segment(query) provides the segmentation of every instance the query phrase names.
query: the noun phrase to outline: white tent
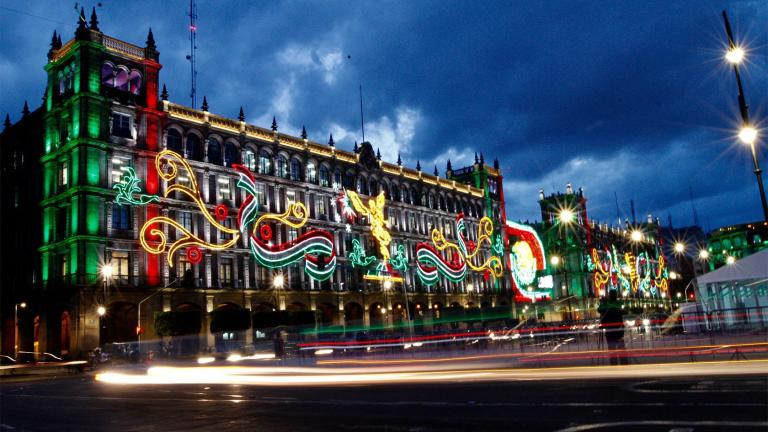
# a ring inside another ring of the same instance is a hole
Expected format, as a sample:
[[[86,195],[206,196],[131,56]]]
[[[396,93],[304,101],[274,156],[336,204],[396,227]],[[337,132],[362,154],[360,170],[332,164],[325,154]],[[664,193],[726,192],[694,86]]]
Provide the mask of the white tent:
[[[747,280],[751,280],[768,279],[768,248],[736,261],[734,264],[724,266],[714,271],[710,272],[698,277],[697,281],[699,285],[714,283]]]

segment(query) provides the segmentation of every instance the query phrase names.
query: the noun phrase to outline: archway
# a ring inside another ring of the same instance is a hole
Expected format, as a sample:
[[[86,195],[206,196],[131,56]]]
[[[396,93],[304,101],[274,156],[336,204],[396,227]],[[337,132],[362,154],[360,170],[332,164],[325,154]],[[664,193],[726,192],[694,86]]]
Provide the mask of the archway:
[[[69,355],[70,343],[70,315],[68,311],[63,311],[61,315],[60,332],[60,352],[61,356]]]
[[[363,324],[363,317],[364,309],[359,303],[351,302],[346,304],[344,312],[345,314],[345,324],[348,326],[358,326]]]
[[[105,315],[101,317],[100,345],[112,343],[124,343],[137,341],[138,337],[136,333],[136,329],[138,324],[138,310],[135,304],[126,302],[115,302],[108,305]]]
[[[378,303],[372,303],[369,307],[369,321],[371,326],[381,326],[386,323],[387,313],[386,308],[383,304],[376,302]]]
[[[171,341],[166,347],[167,352],[177,354],[186,355],[197,354],[200,350],[200,340],[199,331],[195,333],[183,334],[177,336],[173,336]],[[196,317],[199,321],[202,317],[202,308],[197,304],[189,302],[186,302],[175,305],[174,312],[186,314],[189,317]]]
[[[238,304],[228,302],[217,305],[210,315],[210,330],[214,337],[216,351],[225,353],[237,351],[245,345],[246,332],[250,326],[250,312],[241,308]]]
[[[328,302],[324,302],[317,305],[317,311],[318,323],[324,326],[330,326],[336,324],[338,320],[337,306]]]
[[[401,325],[406,322],[407,318],[407,312],[406,307],[402,302],[397,302],[392,305],[392,317],[393,325],[396,326]]]
[[[308,310],[307,306],[304,304],[300,302],[294,302],[286,306],[286,310],[293,312],[300,311],[304,311]]]

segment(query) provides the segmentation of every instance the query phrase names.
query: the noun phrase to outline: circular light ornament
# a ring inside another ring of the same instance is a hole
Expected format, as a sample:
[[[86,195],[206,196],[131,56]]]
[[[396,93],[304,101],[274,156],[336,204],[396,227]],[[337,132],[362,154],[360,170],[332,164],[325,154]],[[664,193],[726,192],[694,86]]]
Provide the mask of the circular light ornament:
[[[202,253],[201,251],[198,247],[194,246],[193,247],[189,247],[186,251],[186,256],[188,261],[193,264],[198,264],[202,259]]]
[[[217,220],[221,221],[225,220],[228,216],[228,208],[224,204],[220,204],[215,207],[214,212],[217,219]]]

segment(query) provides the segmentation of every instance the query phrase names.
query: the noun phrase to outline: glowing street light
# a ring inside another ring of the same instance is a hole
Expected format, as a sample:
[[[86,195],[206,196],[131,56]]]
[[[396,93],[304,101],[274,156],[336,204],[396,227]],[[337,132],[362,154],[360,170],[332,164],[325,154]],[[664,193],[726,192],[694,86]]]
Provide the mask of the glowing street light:
[[[642,239],[642,232],[639,230],[636,229],[631,231],[630,238],[633,242],[640,242]]]
[[[674,245],[674,251],[679,254],[681,254],[685,252],[685,244],[684,244],[681,242],[676,242]]]
[[[709,254],[708,250],[704,249],[703,249],[699,251],[699,255],[698,255],[701,260],[705,260],[709,259]]]
[[[740,130],[738,134],[738,138],[745,144],[750,145],[750,146],[754,144],[758,136],[758,131],[753,127],[748,125],[744,125]]]
[[[566,208],[561,210],[558,215],[558,218],[561,223],[568,224],[574,221],[574,216],[575,218],[574,212],[570,209]]]
[[[110,280],[113,276],[114,271],[113,267],[111,263],[107,263],[101,266],[101,274],[105,281]]]
[[[728,256],[726,259],[726,264],[729,265],[733,265],[736,261],[735,257],[733,256]]]
[[[550,258],[550,263],[554,266],[555,266],[559,265],[560,261],[560,257],[556,255],[552,255]]]
[[[18,358],[19,346],[18,309],[25,309],[27,306],[26,302],[14,303],[14,358]]]
[[[743,49],[737,46],[733,46],[733,47],[729,49],[726,53],[725,58],[729,63],[734,64],[740,64],[743,60],[745,56],[745,53]]]
[[[273,287],[279,289],[283,287],[285,282],[284,277],[282,273],[278,273],[280,274],[275,275],[273,279]]]
[[[104,316],[106,313],[106,309],[105,307],[100,305],[100,306],[97,307],[97,314],[100,316]]]
[[[738,100],[742,123],[743,126],[738,135],[741,141],[750,146],[752,155],[754,172],[758,185],[763,213],[765,222],[768,222],[768,205],[762,180],[762,172],[760,168],[755,146],[758,135],[757,131],[754,127],[750,126],[748,107],[744,93],[738,65],[743,61],[745,55],[744,50],[735,43],[726,11],[722,12],[729,48],[726,54],[726,60],[733,65],[738,91]]]
[[[389,280],[385,280],[383,284],[384,289],[386,290],[390,290],[392,287],[392,282]]]
[[[474,285],[471,283],[469,283],[466,288],[468,292],[473,292],[474,290]]]

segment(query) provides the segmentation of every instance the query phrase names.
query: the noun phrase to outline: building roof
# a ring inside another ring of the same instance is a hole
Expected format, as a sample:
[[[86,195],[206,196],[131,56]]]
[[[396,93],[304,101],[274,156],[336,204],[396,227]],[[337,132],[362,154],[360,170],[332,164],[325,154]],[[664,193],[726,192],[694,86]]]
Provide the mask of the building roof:
[[[732,265],[726,265],[714,271],[705,274],[697,278],[698,284],[724,282],[741,280],[764,279],[768,279],[768,249],[766,249],[743,258],[737,261]]]

